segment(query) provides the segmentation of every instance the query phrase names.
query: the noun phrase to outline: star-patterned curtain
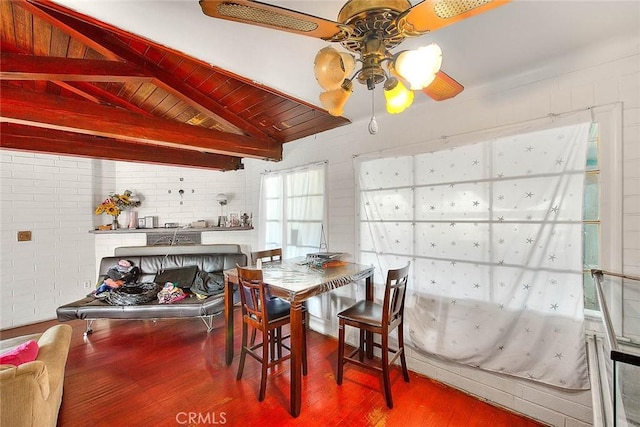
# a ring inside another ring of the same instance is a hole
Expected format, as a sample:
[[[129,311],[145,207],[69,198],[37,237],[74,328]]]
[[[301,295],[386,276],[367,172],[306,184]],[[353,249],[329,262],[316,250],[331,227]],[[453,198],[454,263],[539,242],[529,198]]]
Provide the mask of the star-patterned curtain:
[[[412,261],[412,278],[405,308],[405,326],[409,344],[419,351],[479,368],[525,378],[569,389],[589,389],[584,332],[582,280],[582,211],[586,146],[590,122],[489,140],[446,150],[393,158],[363,159],[357,162],[360,200],[360,262],[377,266],[377,283],[381,283],[386,270]]]

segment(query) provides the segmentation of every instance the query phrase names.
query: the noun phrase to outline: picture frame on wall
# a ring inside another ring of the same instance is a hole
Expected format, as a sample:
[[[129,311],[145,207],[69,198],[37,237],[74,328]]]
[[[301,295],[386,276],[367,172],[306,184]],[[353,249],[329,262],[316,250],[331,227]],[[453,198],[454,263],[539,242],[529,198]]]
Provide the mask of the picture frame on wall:
[[[232,227],[238,227],[241,225],[240,220],[240,216],[238,212],[231,212],[229,215],[229,226]]]

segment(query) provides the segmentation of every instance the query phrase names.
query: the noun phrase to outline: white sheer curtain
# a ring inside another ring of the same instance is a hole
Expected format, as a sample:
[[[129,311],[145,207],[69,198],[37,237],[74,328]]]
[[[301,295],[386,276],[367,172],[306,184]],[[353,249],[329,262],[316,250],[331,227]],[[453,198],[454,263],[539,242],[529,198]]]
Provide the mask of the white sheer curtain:
[[[356,164],[359,181],[360,209],[360,262],[377,266],[377,275],[412,260],[413,273],[405,310],[409,345],[420,351],[483,369],[513,375],[569,389],[585,389],[589,387],[584,338],[582,276],[582,201],[587,137],[590,124],[584,123],[500,138],[440,151],[392,158],[363,159]]]
[[[283,256],[290,257],[301,256],[311,252],[317,252],[324,238],[323,233],[326,214],[325,192],[326,184],[326,161],[293,169],[264,173],[261,178],[260,219],[261,225],[260,246],[265,249],[279,247],[283,248]]]
[[[259,208],[260,228],[261,232],[259,236],[259,250],[282,247],[283,233],[283,223],[284,219],[283,214],[283,175],[274,173],[272,174],[263,174],[261,177],[260,202]]]

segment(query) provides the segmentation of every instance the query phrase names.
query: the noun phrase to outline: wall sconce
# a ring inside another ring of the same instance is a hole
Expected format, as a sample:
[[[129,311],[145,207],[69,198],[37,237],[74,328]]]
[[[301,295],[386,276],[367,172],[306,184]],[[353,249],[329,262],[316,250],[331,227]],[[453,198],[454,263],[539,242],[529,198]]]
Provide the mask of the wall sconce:
[[[227,195],[223,193],[220,193],[216,195],[216,200],[221,206],[225,206],[227,204],[228,200]]]

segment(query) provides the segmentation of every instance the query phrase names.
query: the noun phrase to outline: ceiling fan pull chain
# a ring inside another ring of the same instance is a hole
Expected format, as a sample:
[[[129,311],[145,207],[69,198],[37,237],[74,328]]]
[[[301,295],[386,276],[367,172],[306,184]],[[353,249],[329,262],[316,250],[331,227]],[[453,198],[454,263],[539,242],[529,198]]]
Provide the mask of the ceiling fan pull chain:
[[[373,135],[377,134],[378,130],[378,125],[375,116],[374,102],[375,94],[373,90],[371,90],[372,98],[372,105],[371,118],[369,123],[368,128],[370,134]]]

